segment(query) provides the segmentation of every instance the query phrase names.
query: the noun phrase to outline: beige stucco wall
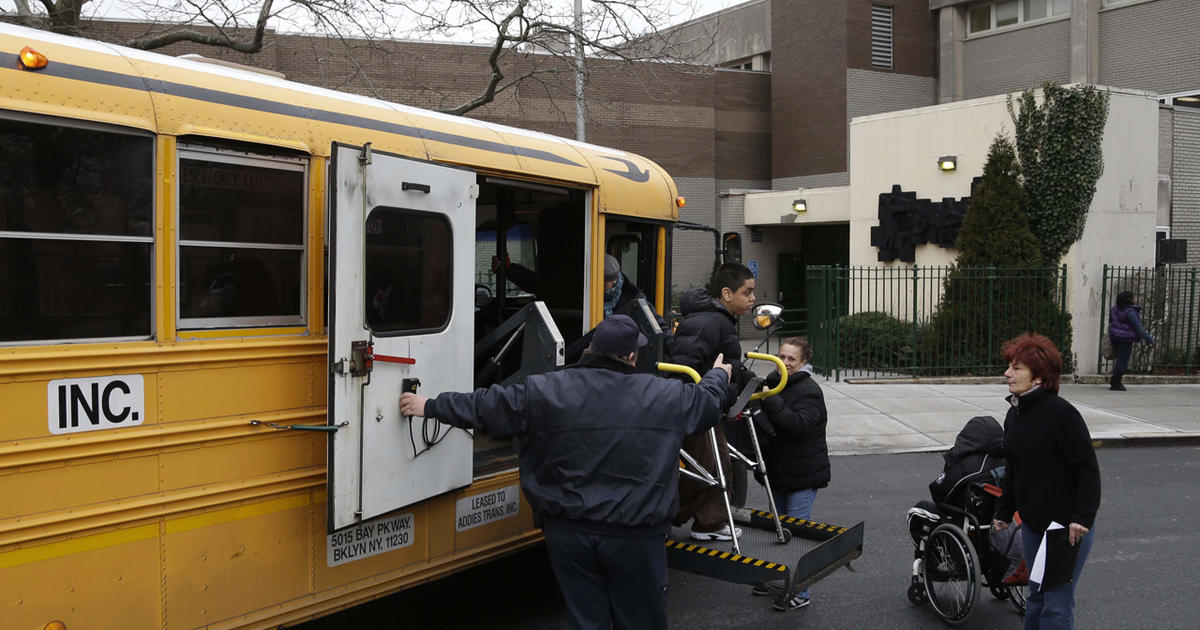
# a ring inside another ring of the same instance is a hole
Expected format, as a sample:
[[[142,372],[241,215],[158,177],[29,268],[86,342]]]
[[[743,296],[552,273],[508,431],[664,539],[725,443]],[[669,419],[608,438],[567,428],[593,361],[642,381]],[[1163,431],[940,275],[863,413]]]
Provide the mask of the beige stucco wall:
[[[997,133],[1012,134],[1013,128],[1003,95],[858,118],[851,121],[850,265],[908,267],[905,263],[878,263],[876,248],[870,245],[870,227],[878,225],[878,194],[890,191],[894,183],[922,198],[967,197],[972,178],[981,174],[989,146]],[[1113,90],[1102,149],[1105,156],[1105,173],[1100,177],[1082,238],[1063,260],[1068,272],[1068,307],[1073,316],[1075,361],[1080,370],[1094,370],[1100,318],[1107,306],[1100,304],[1103,265],[1153,266],[1157,199],[1158,107],[1154,96],[1143,92]],[[952,265],[957,252],[931,245],[917,247],[916,265]],[[943,155],[957,155],[957,171],[940,172],[936,161]]]
[[[819,223],[842,223],[850,221],[850,187],[802,188],[791,190],[747,194],[745,198],[745,225],[752,226],[821,224]],[[807,210],[804,212],[795,212],[792,206],[795,199],[805,199]]]

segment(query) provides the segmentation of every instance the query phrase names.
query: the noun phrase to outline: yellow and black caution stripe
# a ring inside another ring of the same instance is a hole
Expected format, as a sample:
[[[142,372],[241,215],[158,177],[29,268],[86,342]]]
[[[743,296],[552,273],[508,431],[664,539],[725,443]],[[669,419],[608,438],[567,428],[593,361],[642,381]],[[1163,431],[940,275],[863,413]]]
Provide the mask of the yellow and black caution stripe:
[[[770,581],[786,580],[789,575],[789,568],[786,564],[707,547],[691,542],[666,539],[668,563],[671,568],[695,573],[734,583],[753,584]]]
[[[667,539],[666,544],[668,548],[702,555],[707,557],[720,559],[773,571],[786,572],[788,567],[784,564],[746,556],[709,548],[684,541],[678,541]]]
[[[780,515],[780,523],[794,535],[811,540],[827,540],[846,532],[847,528],[794,517]],[[759,528],[770,529],[774,527],[771,513],[758,510],[751,510],[751,525]]]

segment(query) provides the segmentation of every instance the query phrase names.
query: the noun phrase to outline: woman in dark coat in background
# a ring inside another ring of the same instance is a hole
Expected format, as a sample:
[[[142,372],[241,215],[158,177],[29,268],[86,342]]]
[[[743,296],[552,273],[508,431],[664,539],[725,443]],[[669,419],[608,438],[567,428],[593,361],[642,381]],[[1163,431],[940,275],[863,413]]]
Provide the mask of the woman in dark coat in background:
[[[805,337],[792,337],[782,341],[778,355],[788,370],[788,381],[782,393],[762,399],[762,407],[774,431],[765,454],[767,469],[777,510],[783,515],[809,520],[818,489],[827,487],[832,476],[826,441],[827,410],[820,385],[813,379],[810,365],[811,347]],[[803,607],[810,603],[810,593],[804,590],[783,604],[773,603],[774,607],[783,610]],[[764,387],[773,388],[780,380],[778,374],[772,374],[765,383]],[[755,594],[769,594],[764,587],[756,587]]]

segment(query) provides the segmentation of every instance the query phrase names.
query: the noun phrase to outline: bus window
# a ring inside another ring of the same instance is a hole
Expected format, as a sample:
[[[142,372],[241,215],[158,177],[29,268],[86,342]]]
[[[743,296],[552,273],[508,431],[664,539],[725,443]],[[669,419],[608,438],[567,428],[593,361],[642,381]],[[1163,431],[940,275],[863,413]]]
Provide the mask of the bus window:
[[[184,146],[179,150],[179,324],[182,329],[303,324],[306,165],[301,159],[264,156],[200,146]]]
[[[451,311],[451,284],[453,255],[451,225],[445,216],[383,207],[372,209],[366,221],[365,307],[368,326],[378,334],[441,329],[448,323]]]
[[[154,184],[153,175],[154,137],[97,125],[67,124],[44,117],[0,118],[0,342],[69,341],[104,338],[151,338]]]
[[[658,236],[659,224],[649,222],[628,220],[614,216],[609,216],[606,222],[606,253],[616,258],[627,281],[633,282],[645,295],[652,309],[656,307],[657,283]]]

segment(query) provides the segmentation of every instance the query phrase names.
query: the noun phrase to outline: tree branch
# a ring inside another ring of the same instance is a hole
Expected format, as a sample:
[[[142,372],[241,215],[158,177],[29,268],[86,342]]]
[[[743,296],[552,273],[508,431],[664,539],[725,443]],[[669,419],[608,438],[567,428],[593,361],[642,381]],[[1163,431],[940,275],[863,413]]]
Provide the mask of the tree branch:
[[[154,35],[140,37],[126,43],[131,47],[146,50],[158,48],[181,42],[192,42],[211,46],[228,48],[241,53],[254,53],[262,50],[267,22],[272,15],[273,0],[263,0],[252,38],[248,41],[235,39],[229,35],[224,26],[217,23],[199,7],[192,3],[200,16],[210,23],[217,31],[216,35],[203,33],[193,30],[170,31]]]

